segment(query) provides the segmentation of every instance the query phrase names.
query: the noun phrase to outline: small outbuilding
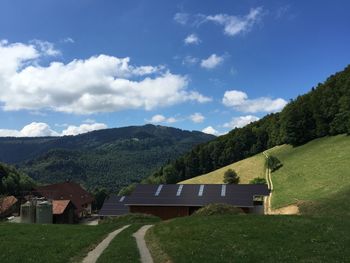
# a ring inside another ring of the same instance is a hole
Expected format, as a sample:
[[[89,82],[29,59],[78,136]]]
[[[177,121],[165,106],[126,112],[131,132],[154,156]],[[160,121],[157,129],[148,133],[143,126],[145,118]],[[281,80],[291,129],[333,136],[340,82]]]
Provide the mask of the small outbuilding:
[[[16,197],[14,196],[3,196],[5,197],[0,197],[0,218],[4,218],[10,216],[15,213],[18,213],[19,207],[19,203]]]
[[[76,207],[74,205],[70,200],[54,200],[52,201],[53,217],[53,223],[60,224],[73,224],[74,222],[74,215]]]

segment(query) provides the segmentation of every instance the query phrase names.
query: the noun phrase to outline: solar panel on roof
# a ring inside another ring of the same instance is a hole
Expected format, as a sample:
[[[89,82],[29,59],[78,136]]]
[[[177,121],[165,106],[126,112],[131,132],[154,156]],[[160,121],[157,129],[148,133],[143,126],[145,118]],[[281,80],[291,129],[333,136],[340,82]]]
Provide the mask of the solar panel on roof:
[[[204,189],[204,185],[200,185],[199,192],[198,191],[198,196],[202,196],[203,194]]]
[[[179,188],[178,188],[176,196],[180,196],[183,188],[183,185],[179,185]]]
[[[226,196],[226,185],[222,185],[221,191],[221,195],[222,197]]]
[[[156,191],[155,196],[158,196],[159,195],[161,190],[163,186],[162,184],[160,185],[159,185]]]

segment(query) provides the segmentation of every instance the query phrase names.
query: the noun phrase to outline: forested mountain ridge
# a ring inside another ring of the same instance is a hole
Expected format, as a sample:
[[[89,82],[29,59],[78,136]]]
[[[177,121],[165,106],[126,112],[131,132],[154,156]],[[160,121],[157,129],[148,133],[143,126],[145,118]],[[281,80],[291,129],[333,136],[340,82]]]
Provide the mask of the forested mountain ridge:
[[[0,138],[0,161],[15,164],[20,170],[25,172],[39,183],[49,183],[67,180],[73,180],[83,184],[87,188],[91,190],[97,187],[103,187],[115,191],[124,186],[144,178],[169,160],[174,159],[188,151],[194,146],[214,139],[214,136],[195,131],[184,131],[179,129],[161,126],[145,125],[102,130],[92,132],[75,136],[32,138]]]
[[[174,183],[207,173],[251,156],[277,145],[288,144],[295,146],[301,145],[316,138],[325,136],[345,133],[350,134],[350,65],[343,70],[329,77],[323,84],[319,84],[308,93],[298,97],[290,102],[280,113],[270,114],[258,121],[241,128],[234,129],[226,135],[218,137],[214,140],[196,147],[190,152],[162,167],[156,172],[142,182],[149,183]]]

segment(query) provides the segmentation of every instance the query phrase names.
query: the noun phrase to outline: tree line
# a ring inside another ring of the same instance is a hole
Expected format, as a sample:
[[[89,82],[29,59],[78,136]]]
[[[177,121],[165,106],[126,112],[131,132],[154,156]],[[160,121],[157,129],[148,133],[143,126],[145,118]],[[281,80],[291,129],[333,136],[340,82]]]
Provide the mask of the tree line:
[[[237,128],[228,133],[227,135],[221,136],[212,141],[194,147],[190,152],[175,160],[163,166],[141,182],[154,184],[163,183],[174,183],[207,173],[232,163],[254,155],[274,146],[284,144],[290,144],[294,146],[298,146],[306,143],[316,138],[346,133],[350,135],[350,65],[342,71],[330,76],[324,83],[320,83],[309,92],[290,101],[283,110],[279,113],[270,114],[258,121],[250,124],[242,128]]]

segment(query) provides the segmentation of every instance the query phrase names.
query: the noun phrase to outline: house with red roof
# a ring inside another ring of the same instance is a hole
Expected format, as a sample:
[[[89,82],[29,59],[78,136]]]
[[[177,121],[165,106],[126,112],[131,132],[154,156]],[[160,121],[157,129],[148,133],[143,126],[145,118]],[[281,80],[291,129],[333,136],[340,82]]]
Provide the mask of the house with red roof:
[[[59,215],[67,213],[69,214],[71,212],[64,212],[67,208],[67,211],[71,210],[73,206],[75,215],[79,218],[87,216],[91,214],[92,210],[92,203],[94,200],[93,196],[78,184],[73,182],[62,182],[64,183],[59,183],[43,186],[38,187],[35,189],[35,193],[40,196],[44,197],[49,200],[53,200],[53,214]]]

